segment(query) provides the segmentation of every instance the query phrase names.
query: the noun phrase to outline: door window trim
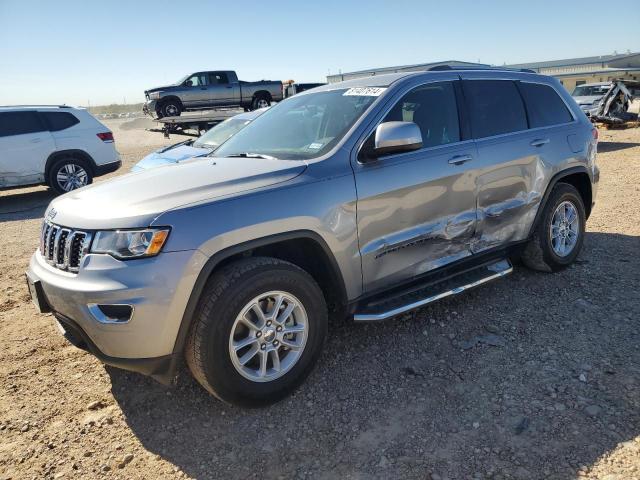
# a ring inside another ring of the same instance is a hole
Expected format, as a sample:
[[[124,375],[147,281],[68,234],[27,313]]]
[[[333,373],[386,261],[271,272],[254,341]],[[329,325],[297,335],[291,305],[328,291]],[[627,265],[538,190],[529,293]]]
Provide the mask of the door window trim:
[[[551,85],[545,83],[522,80],[516,80],[515,82],[524,104],[527,115],[527,121],[529,126],[528,130],[532,131],[551,127],[564,126],[572,124],[577,123],[577,119],[575,114],[561,94]],[[520,87],[521,83],[528,83],[528,84],[544,86],[552,89],[556,95],[560,98],[570,115],[572,120],[568,122],[558,123],[550,125],[546,125],[538,127],[531,128],[530,125],[529,112],[526,101]]]
[[[497,80],[516,82],[516,88],[518,82],[535,84],[548,86],[554,89],[569,111],[573,119],[572,121],[560,124],[530,128],[526,130],[519,130],[515,132],[504,133],[487,137],[478,138],[472,137],[473,141],[477,142],[495,139],[501,139],[513,135],[518,135],[524,132],[535,132],[547,129],[565,126],[577,125],[579,122],[574,112],[565,99],[551,84],[538,81],[505,78],[488,76],[489,77],[475,78],[461,78],[461,82],[468,81]],[[523,98],[524,107],[527,114],[527,123],[529,126],[528,113],[526,103]],[[468,112],[469,106],[465,96],[464,98],[465,104]]]
[[[455,79],[434,79],[415,85],[409,85],[404,88],[392,98],[386,106],[376,116],[377,120],[373,121],[372,126],[367,128],[364,135],[358,141],[355,158],[358,165],[364,165],[374,162],[364,162],[360,161],[360,157],[361,151],[365,143],[390,112],[404,96],[413,90],[435,83],[451,83],[454,91],[458,116],[458,121],[460,141],[428,147],[423,147],[417,150],[386,155],[380,158],[380,161],[391,159],[400,158],[422,152],[429,152],[449,147],[464,145],[468,143],[472,143],[474,139],[463,134],[470,134],[470,127],[466,133],[462,126],[463,121],[468,122],[467,114],[467,108],[463,98],[459,98],[462,90],[460,77]],[[465,115],[461,118],[461,108]]]

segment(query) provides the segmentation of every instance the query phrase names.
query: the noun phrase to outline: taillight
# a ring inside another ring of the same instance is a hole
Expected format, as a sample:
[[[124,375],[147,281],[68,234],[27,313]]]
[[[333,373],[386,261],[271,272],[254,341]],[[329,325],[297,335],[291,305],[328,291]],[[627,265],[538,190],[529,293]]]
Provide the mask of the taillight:
[[[114,140],[113,133],[111,132],[106,132],[102,133],[97,133],[97,136],[104,142],[113,142]]]
[[[599,137],[599,132],[597,128],[595,126],[592,130],[592,133],[593,139],[597,141]]]

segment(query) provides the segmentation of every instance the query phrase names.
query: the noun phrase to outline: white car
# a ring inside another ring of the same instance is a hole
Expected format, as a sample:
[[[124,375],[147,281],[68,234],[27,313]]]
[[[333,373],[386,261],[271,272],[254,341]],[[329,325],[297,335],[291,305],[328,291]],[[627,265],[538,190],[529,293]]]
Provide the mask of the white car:
[[[0,189],[42,184],[46,184],[58,193],[64,193],[90,184],[93,178],[117,170],[121,165],[120,157],[115,148],[113,134],[108,128],[96,119],[86,109],[63,106],[10,106],[0,108]]]

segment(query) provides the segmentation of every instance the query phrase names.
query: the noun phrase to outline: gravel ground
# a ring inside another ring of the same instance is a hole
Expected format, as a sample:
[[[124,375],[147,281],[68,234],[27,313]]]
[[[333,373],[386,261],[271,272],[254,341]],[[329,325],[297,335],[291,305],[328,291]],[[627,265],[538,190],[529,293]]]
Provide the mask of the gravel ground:
[[[267,409],[244,410],[226,406],[206,394],[188,375],[181,375],[177,388],[169,389],[139,375],[105,367],[90,355],[67,344],[55,329],[50,315],[37,315],[29,300],[22,275],[37,244],[40,219],[51,196],[44,187],[0,192],[0,363],[0,478],[275,478],[558,479],[581,478],[616,480],[640,479],[640,129],[601,132],[599,162],[603,174],[596,208],[590,220],[583,252],[574,266],[559,274],[535,274],[518,265],[512,276],[387,323],[365,326],[342,322],[332,325],[325,353],[314,373],[293,396]],[[144,131],[145,120],[111,123],[126,169],[150,150],[177,140]]]

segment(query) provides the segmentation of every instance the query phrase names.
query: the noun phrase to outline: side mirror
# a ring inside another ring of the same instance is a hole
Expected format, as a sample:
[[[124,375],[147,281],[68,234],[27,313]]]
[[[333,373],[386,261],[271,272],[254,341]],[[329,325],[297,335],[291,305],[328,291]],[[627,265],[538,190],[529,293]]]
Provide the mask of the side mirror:
[[[193,86],[193,82],[190,80],[186,80],[188,81],[185,81],[184,85],[189,87]]]
[[[382,123],[378,126],[375,133],[374,154],[377,156],[395,153],[408,152],[422,148],[423,144],[420,128],[413,122],[391,121]]]

